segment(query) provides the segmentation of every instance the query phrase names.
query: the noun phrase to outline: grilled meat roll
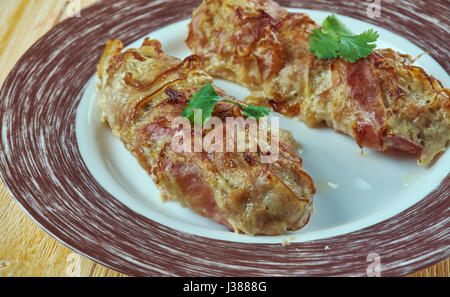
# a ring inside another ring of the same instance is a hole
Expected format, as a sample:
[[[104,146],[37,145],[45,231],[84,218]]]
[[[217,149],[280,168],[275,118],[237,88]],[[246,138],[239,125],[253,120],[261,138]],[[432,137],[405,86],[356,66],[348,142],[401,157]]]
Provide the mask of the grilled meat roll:
[[[287,132],[280,131],[278,161],[271,163],[260,163],[263,151],[253,152],[178,152],[172,149],[171,141],[177,133],[185,133],[186,127],[174,128],[172,122],[178,117],[190,98],[206,83],[212,83],[212,78],[199,67],[200,59],[195,55],[182,60],[165,55],[158,41],[146,39],[141,48],[124,50],[120,40],[109,41],[98,66],[99,88],[99,101],[103,111],[103,119],[110,127],[113,133],[137,159],[140,164],[153,179],[161,192],[163,200],[177,201],[184,207],[188,207],[198,214],[211,219],[237,232],[252,235],[277,235],[289,230],[297,230],[307,224],[312,210],[312,198],[315,190],[312,178],[302,169],[302,159],[295,154],[295,144]],[[239,106],[229,102],[218,102],[212,115],[224,121],[226,117],[244,117]],[[218,94],[233,101],[237,101],[215,87]],[[189,135],[195,133],[193,128],[188,131]]]
[[[416,155],[420,165],[428,164],[447,147],[450,140],[450,92],[436,79],[429,75],[421,68],[412,65],[414,61],[410,56],[401,54],[390,49],[375,50],[371,55],[354,63],[347,62],[343,59],[319,60],[309,51],[309,35],[317,26],[306,14],[289,12],[270,0],[206,0],[194,11],[186,42],[194,54],[202,56],[202,68],[213,76],[224,78],[245,86],[253,92],[245,102],[272,107],[275,111],[290,117],[297,117],[311,127],[325,123],[336,130],[354,137],[360,147],[367,147],[382,151],[400,150]]]

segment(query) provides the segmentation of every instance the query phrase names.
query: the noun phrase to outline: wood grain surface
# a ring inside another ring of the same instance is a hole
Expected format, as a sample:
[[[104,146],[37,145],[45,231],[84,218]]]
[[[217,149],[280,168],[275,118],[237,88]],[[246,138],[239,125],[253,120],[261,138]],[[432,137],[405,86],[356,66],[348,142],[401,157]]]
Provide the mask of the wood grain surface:
[[[33,222],[12,199],[0,180],[0,276],[89,276],[98,277],[102,276],[115,277],[125,276],[125,275],[98,264],[85,257],[75,253],[51,237]],[[0,40],[0,84],[2,84],[10,70],[25,51],[44,34],[59,22],[77,12],[77,10],[89,5],[98,0],[74,0],[70,1],[60,0],[0,0]],[[450,259],[411,275],[418,277],[450,277]]]

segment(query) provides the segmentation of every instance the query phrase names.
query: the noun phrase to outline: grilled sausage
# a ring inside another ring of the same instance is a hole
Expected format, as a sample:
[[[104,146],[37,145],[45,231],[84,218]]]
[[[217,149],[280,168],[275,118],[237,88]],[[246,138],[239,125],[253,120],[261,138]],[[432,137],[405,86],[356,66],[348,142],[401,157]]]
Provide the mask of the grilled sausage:
[[[186,133],[185,128],[172,125],[195,92],[207,83],[213,83],[212,78],[200,68],[200,59],[195,55],[182,60],[165,55],[158,41],[146,39],[141,48],[124,50],[122,43],[118,40],[109,41],[98,66],[99,88],[99,101],[103,112],[102,117],[114,134],[137,159],[141,165],[152,178],[161,192],[163,200],[177,201],[184,207],[188,207],[198,214],[211,219],[238,233],[273,235],[281,234],[287,230],[296,230],[303,227],[308,222],[312,209],[312,200],[315,190],[312,178],[302,169],[302,159],[295,154],[295,144],[287,132],[280,131],[279,152],[278,161],[270,163],[261,162],[263,150],[238,152],[181,152],[173,149],[171,142],[178,133]],[[228,117],[239,117],[244,115],[238,105],[228,102],[219,102],[215,107],[213,115],[223,121]],[[238,102],[216,87],[216,93],[233,101]],[[189,135],[196,133],[193,128],[188,131]]]
[[[450,92],[436,79],[426,73],[422,68],[414,66],[412,58],[389,49],[376,50],[366,58],[350,63],[343,59],[319,60],[309,51],[309,34],[318,27],[306,14],[289,12],[270,0],[209,0],[203,2],[194,12],[189,28],[189,35],[186,41],[193,53],[202,57],[202,67],[211,75],[227,79],[248,87],[252,92],[245,102],[268,106],[286,116],[297,117],[311,127],[324,123],[338,131],[352,136],[361,148],[366,147],[381,151],[403,150],[416,156],[420,165],[427,165],[448,146],[450,139]]]

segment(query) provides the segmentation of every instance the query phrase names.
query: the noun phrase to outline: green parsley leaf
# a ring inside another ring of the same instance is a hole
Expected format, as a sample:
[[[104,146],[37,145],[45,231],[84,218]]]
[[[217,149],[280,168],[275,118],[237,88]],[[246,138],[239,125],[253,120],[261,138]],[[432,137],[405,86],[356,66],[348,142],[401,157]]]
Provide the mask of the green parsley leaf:
[[[343,23],[334,15],[330,15],[324,20],[323,25],[323,29],[324,33],[331,34],[347,35],[349,36],[354,35],[352,31],[351,31],[346,27],[344,23]]]
[[[321,29],[315,29],[310,35],[310,51],[313,51],[316,57],[320,59],[330,59],[338,57],[339,42],[336,38],[332,38],[322,32]]]
[[[221,101],[226,101],[234,104],[238,104],[242,108],[244,116],[250,117],[258,119],[267,115],[270,113],[270,109],[265,107],[258,107],[253,105],[247,106],[243,104],[227,99],[220,97],[216,92],[214,88],[211,84],[207,83],[197,92],[193,95],[186,106],[181,113],[181,115],[187,117],[193,124],[195,120],[194,116],[195,114],[195,110],[202,110],[202,120],[201,124],[203,125],[207,119],[211,117],[213,111],[216,104]]]
[[[310,35],[310,50],[317,58],[322,59],[343,58],[347,61],[352,63],[361,58],[365,58],[372,53],[376,46],[374,43],[378,39],[379,35],[377,32],[371,29],[364,32],[362,34],[356,35],[349,30],[334,14],[326,18],[323,23],[322,28],[315,29]]]
[[[202,120],[201,124],[203,125],[206,120],[210,118],[216,104],[224,99],[218,95],[215,91],[214,87],[208,83],[203,86],[200,90],[193,95],[186,106],[181,113],[181,115],[186,117],[194,124],[194,118],[195,112],[194,114],[195,109],[202,110]]]
[[[260,107],[253,105],[248,105],[250,106],[246,106],[243,108],[243,112],[246,117],[251,117],[257,119],[258,119],[265,116],[269,114],[271,110],[268,108],[264,107]]]
[[[364,58],[371,54],[376,47],[375,43],[374,45],[369,43],[374,42],[378,39],[378,34],[372,30],[368,30],[359,35],[350,38],[344,37],[341,40],[341,48],[338,54],[342,57],[345,57],[345,60],[352,63],[360,58]]]

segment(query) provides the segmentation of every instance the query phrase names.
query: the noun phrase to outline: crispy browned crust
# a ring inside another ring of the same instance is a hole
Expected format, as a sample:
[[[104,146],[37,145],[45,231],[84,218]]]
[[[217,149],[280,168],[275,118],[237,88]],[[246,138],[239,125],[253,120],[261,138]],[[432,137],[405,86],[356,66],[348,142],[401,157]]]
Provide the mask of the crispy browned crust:
[[[161,191],[163,199],[175,201],[201,215],[227,226],[232,230],[252,235],[258,234],[277,235],[289,230],[299,229],[307,223],[312,209],[312,197],[315,192],[313,181],[302,168],[302,160],[295,154],[293,144],[287,134],[283,132],[280,136],[280,160],[272,164],[264,164],[260,162],[261,152],[227,153],[180,153],[172,150],[171,141],[173,136],[183,128],[174,129],[171,122],[178,117],[192,95],[206,83],[212,83],[212,78],[199,67],[200,61],[198,57],[192,56],[182,61],[164,54],[158,41],[147,39],[141,48],[123,51],[122,43],[118,40],[110,41],[98,66],[99,86],[99,98],[103,111],[103,118],[109,125],[114,133],[133,154],[156,183]],[[214,115],[224,120],[230,116],[242,116],[241,111],[234,103],[220,102],[214,110]],[[216,89],[222,96],[226,96],[223,91]]]
[[[254,92],[245,101],[268,106],[286,116],[297,117],[312,127],[324,122],[339,131],[354,137],[360,147],[368,147],[382,151],[400,150],[416,155],[420,165],[429,164],[435,156],[446,150],[450,137],[450,92],[437,80],[418,67],[414,66],[412,58],[389,49],[376,50],[368,57],[351,64],[342,59],[318,60],[309,51],[309,35],[317,26],[307,15],[300,13],[290,13],[271,0],[208,0],[195,10],[189,28],[187,43],[193,53],[202,57],[202,66],[208,73],[242,84]]]

